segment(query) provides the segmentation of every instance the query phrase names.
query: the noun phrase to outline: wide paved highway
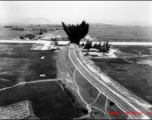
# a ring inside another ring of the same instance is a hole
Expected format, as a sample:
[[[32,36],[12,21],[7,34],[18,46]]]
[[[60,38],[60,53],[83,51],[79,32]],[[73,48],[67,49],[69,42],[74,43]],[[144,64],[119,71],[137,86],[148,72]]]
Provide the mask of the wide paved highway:
[[[81,57],[80,52],[80,51],[77,45],[73,44],[70,44],[70,46],[68,52],[69,57],[72,62],[76,68],[81,74],[84,78],[85,77],[87,81],[91,83],[94,87],[98,89],[100,93],[104,95],[109,99],[115,103],[123,112],[130,112],[130,114],[128,114],[127,114],[130,119],[151,119],[152,117],[152,115],[149,115],[152,109],[152,105],[140,98],[119,84],[115,81],[110,78],[103,73],[100,73],[100,77],[96,72],[93,72],[88,66],[84,59]],[[131,114],[132,113],[137,113],[137,112],[142,114]]]

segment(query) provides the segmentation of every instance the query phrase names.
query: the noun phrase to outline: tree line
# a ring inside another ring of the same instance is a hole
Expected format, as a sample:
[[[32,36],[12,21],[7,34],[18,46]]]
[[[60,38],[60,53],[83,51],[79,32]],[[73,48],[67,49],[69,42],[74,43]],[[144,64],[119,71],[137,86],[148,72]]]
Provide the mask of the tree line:
[[[107,42],[101,43],[103,42],[93,44],[92,41],[86,41],[86,43],[81,43],[80,46],[81,46],[85,49],[90,50],[91,48],[95,48],[96,49],[100,51],[98,52],[109,52],[110,48],[110,46],[109,42],[105,41]]]

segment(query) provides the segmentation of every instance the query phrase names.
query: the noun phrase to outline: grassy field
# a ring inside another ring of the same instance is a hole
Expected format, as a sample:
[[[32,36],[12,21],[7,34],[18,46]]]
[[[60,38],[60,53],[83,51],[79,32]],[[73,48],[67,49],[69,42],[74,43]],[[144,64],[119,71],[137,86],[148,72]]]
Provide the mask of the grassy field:
[[[41,119],[71,119],[75,118],[80,117],[84,114],[83,113],[79,111],[74,107],[67,94],[56,81],[47,81],[43,82],[30,82],[25,84],[21,84],[4,90],[1,90],[0,93],[1,98],[0,99],[0,106],[3,106],[26,100],[30,100],[32,104],[33,109],[36,116]]]
[[[34,44],[11,44],[1,43],[0,46],[0,88],[7,88],[1,90],[0,93],[1,98],[0,99],[0,106],[3,106],[18,102],[25,100],[30,100],[32,103],[33,108],[36,116],[41,119],[69,119],[78,118],[84,115],[85,114],[87,114],[87,110],[80,105],[75,99],[75,96],[67,89],[65,85],[61,84],[63,82],[55,81],[51,81],[51,79],[55,79],[57,76],[57,74],[56,57],[58,53],[52,52],[53,51],[30,50],[33,45]],[[25,84],[18,84],[16,83],[21,83],[19,82],[28,82]],[[45,59],[40,59],[43,57]],[[44,76],[39,76],[43,74]],[[64,88],[63,90],[63,86],[65,86]],[[15,86],[12,85],[17,85]],[[10,87],[8,88],[5,87]]]
[[[92,58],[92,59],[99,68],[106,74],[112,78],[116,81],[121,84],[141,97],[152,104],[152,95],[151,97],[152,88],[151,90],[152,84],[152,73],[151,75],[152,68],[151,64],[152,60],[152,56],[143,56],[146,55],[151,55],[151,53],[150,48],[144,47],[129,46],[125,47],[117,47],[119,46],[115,47],[121,52],[116,53],[119,58],[113,59],[100,59]],[[141,52],[141,56],[140,57],[138,52],[136,52],[136,51],[140,51]],[[147,62],[148,60],[149,62],[149,63]],[[127,55],[130,54],[129,56]],[[137,50],[135,51],[133,50]],[[136,58],[135,56],[136,54]]]
[[[25,82],[39,80],[43,79],[56,78],[56,62],[54,57],[56,53],[49,51],[43,51],[37,50],[39,51],[34,51],[30,50],[33,44],[0,44],[0,88],[11,86],[20,82]],[[46,75],[43,77],[39,76],[42,74]],[[43,59],[41,59],[42,56],[46,57]]]
[[[150,46],[113,46],[113,48],[119,50],[121,52],[122,50],[122,53],[131,54],[141,55],[139,54],[143,55],[141,54],[146,55],[152,55],[152,47]]]
[[[0,41],[1,39],[4,40],[10,40],[15,38],[19,38],[20,35],[24,35],[28,32],[24,31],[19,31],[13,30],[9,30],[9,28],[5,28],[2,26],[0,26]]]
[[[90,104],[93,102],[94,102],[94,101],[97,97],[99,93],[99,91],[91,84],[81,75],[79,71],[76,71],[75,74],[75,81],[78,86],[79,86],[79,90],[81,95],[86,102]]]
[[[96,40],[103,41],[114,41],[112,42],[119,41],[119,42],[126,41],[130,42],[134,41],[141,42],[145,41],[150,42],[152,41],[152,28],[148,27],[144,27],[130,26],[123,26],[109,25],[105,25],[99,24],[101,25],[94,25],[90,26],[90,29],[88,34],[92,36],[92,37],[96,37],[98,39]]]

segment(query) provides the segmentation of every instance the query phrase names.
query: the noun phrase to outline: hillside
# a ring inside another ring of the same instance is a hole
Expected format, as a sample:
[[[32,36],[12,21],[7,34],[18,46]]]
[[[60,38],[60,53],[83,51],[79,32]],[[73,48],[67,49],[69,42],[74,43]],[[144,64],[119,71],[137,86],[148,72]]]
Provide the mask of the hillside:
[[[49,19],[40,17],[35,17],[37,18],[29,18],[18,21],[17,21],[14,23],[21,24],[56,24],[54,22]]]
[[[96,20],[92,23],[100,24],[104,24],[115,25],[128,26],[152,26],[152,22],[150,21],[144,20],[140,21],[136,21],[128,22],[124,21],[110,20]]]

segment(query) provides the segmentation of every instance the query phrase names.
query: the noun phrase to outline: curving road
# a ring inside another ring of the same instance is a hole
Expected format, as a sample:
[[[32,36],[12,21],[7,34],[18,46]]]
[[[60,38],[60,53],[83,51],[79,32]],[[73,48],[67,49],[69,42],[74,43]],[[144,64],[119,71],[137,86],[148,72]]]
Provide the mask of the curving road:
[[[68,55],[73,64],[83,77],[85,77],[87,81],[91,83],[95,88],[97,88],[100,93],[104,95],[109,99],[115,103],[122,111],[126,113],[127,112],[133,113],[134,112],[139,112],[142,114],[128,114],[128,117],[131,119],[151,119],[152,117],[152,116],[148,115],[148,113],[152,111],[149,110],[152,109],[152,105],[143,100],[116,82],[107,76],[103,73],[98,74],[98,73],[92,70],[85,61],[80,54],[80,51],[77,45],[73,44],[70,44],[68,52]]]

